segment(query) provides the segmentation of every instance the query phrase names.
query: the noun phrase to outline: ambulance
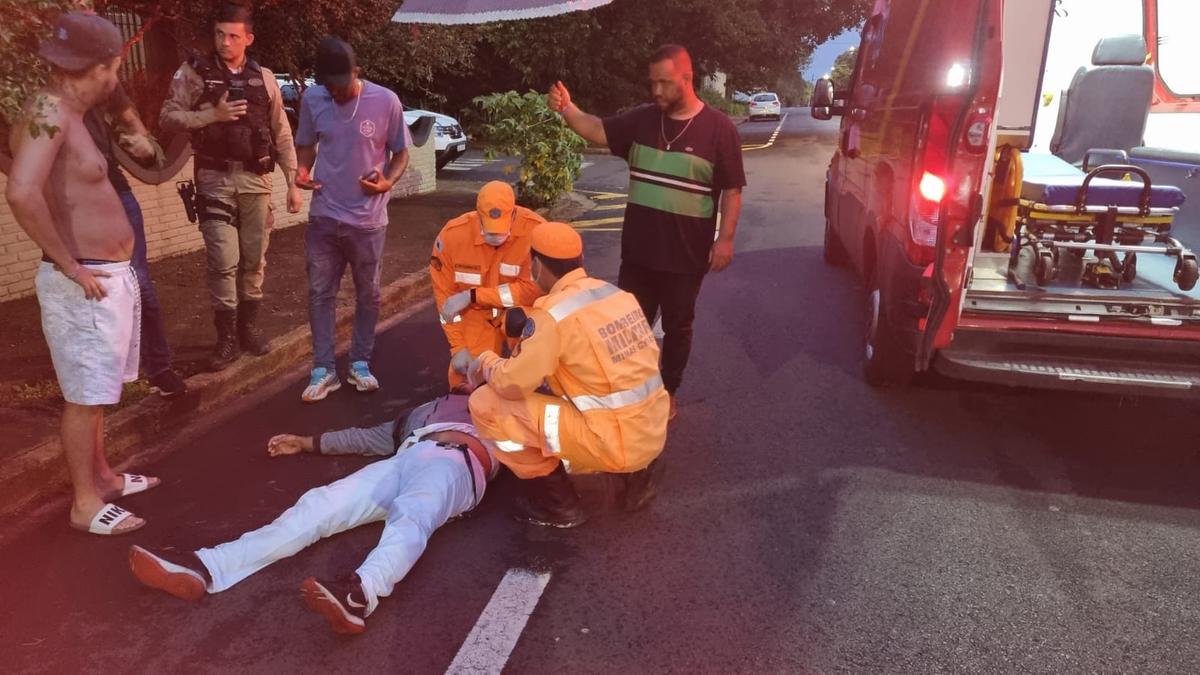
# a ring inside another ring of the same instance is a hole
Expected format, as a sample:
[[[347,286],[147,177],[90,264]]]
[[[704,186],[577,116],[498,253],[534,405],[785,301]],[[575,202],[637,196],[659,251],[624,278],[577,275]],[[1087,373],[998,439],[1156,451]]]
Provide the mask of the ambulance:
[[[829,164],[825,194],[825,260],[854,269],[866,287],[863,372],[872,385],[903,385],[930,368],[954,378],[1011,385],[1155,395],[1200,395],[1200,273],[1192,246],[1200,247],[1200,67],[1200,42],[1192,35],[1200,25],[1200,3],[1193,0],[877,0],[864,26],[851,83],[840,91],[826,78],[815,83],[812,115],[819,120],[840,119],[838,146]]]

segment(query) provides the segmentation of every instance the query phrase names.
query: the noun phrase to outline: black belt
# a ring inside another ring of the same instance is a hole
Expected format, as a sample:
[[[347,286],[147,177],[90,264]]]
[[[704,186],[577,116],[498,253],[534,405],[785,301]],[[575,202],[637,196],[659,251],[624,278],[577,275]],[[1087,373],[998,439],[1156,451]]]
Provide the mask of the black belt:
[[[264,170],[257,161],[228,160],[203,157],[196,157],[195,162],[196,169],[211,170],[221,172],[227,172],[235,170],[239,170],[259,175],[265,175],[273,172],[273,168],[271,171]]]
[[[76,258],[75,261],[81,265],[100,265],[124,263],[130,261],[120,261],[83,258]],[[46,254],[44,253],[40,261],[55,264],[55,261]]]
[[[463,512],[464,515],[468,512],[473,510],[478,504],[478,493],[477,484],[474,472],[472,460],[474,457],[467,444],[456,444],[437,441],[438,445],[446,448],[460,451],[463,455],[470,478],[472,489],[472,504],[471,508]]]

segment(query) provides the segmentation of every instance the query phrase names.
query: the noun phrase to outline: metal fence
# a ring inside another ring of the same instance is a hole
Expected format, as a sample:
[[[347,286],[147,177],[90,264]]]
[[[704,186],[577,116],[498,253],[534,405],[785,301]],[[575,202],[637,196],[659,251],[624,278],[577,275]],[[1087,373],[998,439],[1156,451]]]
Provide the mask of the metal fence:
[[[137,74],[144,71],[147,66],[144,46],[141,41],[137,41],[126,53],[121,65],[121,72],[120,76],[123,81],[129,81]],[[142,27],[142,18],[136,14],[128,12],[110,12],[105,15],[121,31],[123,39],[127,43],[137,35]]]

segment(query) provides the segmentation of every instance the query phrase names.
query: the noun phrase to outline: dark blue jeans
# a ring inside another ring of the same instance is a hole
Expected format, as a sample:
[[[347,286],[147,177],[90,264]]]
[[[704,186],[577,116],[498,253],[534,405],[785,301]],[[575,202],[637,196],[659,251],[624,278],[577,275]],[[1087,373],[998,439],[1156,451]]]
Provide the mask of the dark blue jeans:
[[[171,367],[171,355],[162,320],[161,309],[155,288],[151,279],[148,265],[146,237],[143,217],[139,204],[132,192],[122,191],[119,196],[134,232],[135,240],[131,263],[137,277],[140,288],[141,304],[141,363],[142,369],[148,377],[155,377]]]
[[[381,302],[380,281],[386,226],[369,229],[318,216],[310,219],[306,229],[306,252],[309,287],[309,318],[313,342],[314,368],[323,367],[331,370],[335,367],[336,299],[345,267],[350,267],[356,293],[356,305],[350,354],[350,361],[370,361]]]

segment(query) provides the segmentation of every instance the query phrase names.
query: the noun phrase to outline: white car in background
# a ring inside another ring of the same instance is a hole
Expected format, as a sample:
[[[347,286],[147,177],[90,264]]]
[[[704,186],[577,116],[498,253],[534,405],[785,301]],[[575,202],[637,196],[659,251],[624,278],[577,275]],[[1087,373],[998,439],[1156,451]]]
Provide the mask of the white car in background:
[[[463,154],[467,148],[467,138],[460,123],[453,117],[439,113],[416,109],[405,109],[404,114],[406,123],[411,126],[422,116],[431,116],[435,118],[434,131],[436,165],[439,170]]]
[[[781,119],[781,104],[780,100],[776,94],[772,92],[764,92],[753,95],[749,104],[749,119],[753,120],[760,117],[771,117],[777,120]]]

